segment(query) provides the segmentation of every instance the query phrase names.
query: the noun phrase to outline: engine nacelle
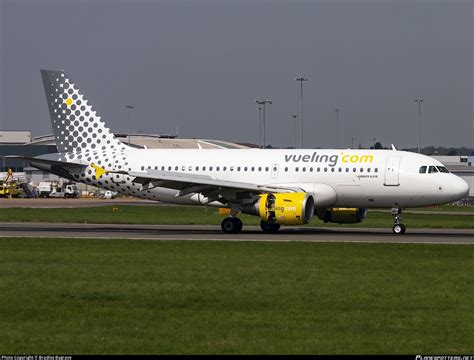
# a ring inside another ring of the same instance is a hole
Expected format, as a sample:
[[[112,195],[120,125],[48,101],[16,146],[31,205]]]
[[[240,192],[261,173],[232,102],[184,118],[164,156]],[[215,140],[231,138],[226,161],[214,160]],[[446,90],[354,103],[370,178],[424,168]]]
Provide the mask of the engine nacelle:
[[[312,196],[306,193],[272,193],[259,195],[258,201],[250,206],[242,208],[242,212],[245,213],[260,216],[261,219],[268,222],[273,222],[284,225],[296,225],[305,224],[310,222],[314,213],[314,200]]]
[[[327,222],[343,224],[354,223],[359,223],[363,221],[366,215],[366,209],[362,208],[332,208],[326,209],[317,210],[317,217],[327,223]]]

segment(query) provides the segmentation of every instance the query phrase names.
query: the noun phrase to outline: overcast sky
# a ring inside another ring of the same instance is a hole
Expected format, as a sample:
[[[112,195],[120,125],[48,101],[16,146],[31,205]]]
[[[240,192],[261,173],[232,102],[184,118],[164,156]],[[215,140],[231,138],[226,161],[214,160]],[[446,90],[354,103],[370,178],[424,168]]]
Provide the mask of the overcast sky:
[[[133,104],[132,131],[148,133],[179,131],[179,137],[193,137],[259,143],[257,98],[271,99],[274,103],[266,108],[267,142],[277,146],[293,145],[293,125],[290,114],[300,112],[299,86],[294,77],[302,75],[310,79],[304,86],[304,130],[306,147],[332,147],[336,145],[336,107],[340,109],[340,144],[349,147],[352,141],[368,146],[374,138],[386,145],[393,143],[399,147],[417,146],[418,108],[414,98],[422,97],[422,145],[474,146],[473,73],[473,1],[431,1],[411,0],[347,1],[176,0],[170,1],[0,0],[0,130],[31,130],[35,136],[52,133],[39,69],[65,69],[114,132],[127,132],[128,116],[125,104]]]

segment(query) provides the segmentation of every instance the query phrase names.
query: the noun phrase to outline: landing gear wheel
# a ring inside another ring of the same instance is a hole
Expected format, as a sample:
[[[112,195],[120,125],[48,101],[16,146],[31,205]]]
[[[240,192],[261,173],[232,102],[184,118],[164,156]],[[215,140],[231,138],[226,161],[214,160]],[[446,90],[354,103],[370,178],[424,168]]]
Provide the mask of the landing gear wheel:
[[[239,218],[229,217],[223,220],[221,224],[222,231],[225,233],[231,234],[235,234],[241,232],[243,225],[242,221]]]
[[[280,228],[280,224],[267,222],[268,221],[261,220],[260,225],[261,228],[263,232],[268,233],[277,233]]]
[[[404,224],[395,224],[392,229],[393,233],[396,234],[404,234],[406,230],[406,228]]]
[[[398,235],[399,234],[404,234],[406,230],[406,226],[401,223],[402,219],[402,209],[400,208],[391,208],[391,213],[394,219],[395,224],[392,229],[393,233]]]

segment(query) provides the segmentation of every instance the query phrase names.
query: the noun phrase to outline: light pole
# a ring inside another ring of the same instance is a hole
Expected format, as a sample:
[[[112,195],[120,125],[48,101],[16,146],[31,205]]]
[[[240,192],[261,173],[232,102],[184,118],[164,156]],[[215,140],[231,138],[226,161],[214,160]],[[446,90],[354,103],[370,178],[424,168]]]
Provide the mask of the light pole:
[[[339,113],[341,110],[337,108],[335,109],[336,115],[336,124],[337,140],[337,148],[339,148]]]
[[[293,118],[294,126],[294,149],[296,149],[297,137],[297,129],[296,122],[297,114],[293,114],[295,113],[291,114],[292,120]]]
[[[258,106],[258,117],[259,135],[259,148],[262,148],[262,126],[261,113],[262,107],[260,106]]]
[[[421,104],[424,100],[422,98],[418,98],[414,101],[418,103],[418,153],[422,152],[421,151],[420,143],[421,133]]]
[[[300,82],[300,92],[301,108],[300,112],[301,124],[301,148],[304,148],[303,127],[303,82],[308,81],[308,78],[303,78],[305,77],[301,76],[295,79],[295,80]]]
[[[266,137],[265,118],[265,105],[268,104],[272,104],[272,100],[256,100],[256,102],[258,105],[262,105],[263,109],[263,149],[265,149],[266,143]]]
[[[128,118],[129,122],[128,133],[128,143],[130,146],[130,140],[131,124],[131,110],[134,109],[134,106],[128,105],[126,105],[126,107],[128,110]]]

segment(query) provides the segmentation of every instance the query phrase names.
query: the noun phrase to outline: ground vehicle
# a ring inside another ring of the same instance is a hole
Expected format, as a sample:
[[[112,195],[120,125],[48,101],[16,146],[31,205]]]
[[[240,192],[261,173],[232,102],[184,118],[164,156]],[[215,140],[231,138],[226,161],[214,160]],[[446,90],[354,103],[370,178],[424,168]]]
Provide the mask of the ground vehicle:
[[[38,191],[39,197],[49,197],[49,196],[52,191],[53,185],[51,182],[46,181],[44,182],[40,182],[38,187]]]
[[[80,193],[77,188],[77,186],[73,183],[65,183],[61,185],[63,186],[55,185],[57,186],[52,186],[52,189],[48,196],[50,197],[59,198],[75,198],[80,197]]]
[[[7,183],[3,181],[0,185],[0,197],[19,197],[21,191],[20,190],[17,183],[15,182],[11,182]]]
[[[105,191],[105,192],[103,196],[104,199],[111,199],[116,198],[114,197],[118,194],[115,192],[113,192],[109,190]]]
[[[76,198],[80,197],[80,193],[77,187],[74,183],[70,183],[68,184],[63,184],[64,197],[69,198]]]

